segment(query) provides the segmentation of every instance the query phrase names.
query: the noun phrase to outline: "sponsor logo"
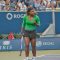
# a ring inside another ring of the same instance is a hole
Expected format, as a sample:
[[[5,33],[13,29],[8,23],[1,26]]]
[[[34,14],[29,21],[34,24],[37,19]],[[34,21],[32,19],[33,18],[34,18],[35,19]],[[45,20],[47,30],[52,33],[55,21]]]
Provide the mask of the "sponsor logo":
[[[3,41],[3,45],[10,45],[10,41]]]
[[[55,45],[55,42],[48,42],[44,41],[46,42],[41,41],[37,41],[36,44],[37,47],[46,46],[51,46]]]
[[[2,45],[4,46],[0,46],[0,50],[11,50],[12,48],[11,44],[10,46],[6,46]]]
[[[0,50],[11,50],[12,48],[12,44],[11,46],[10,41],[4,41],[3,41],[1,46],[0,44]]]
[[[7,12],[6,17],[8,20],[16,19],[17,17],[17,19],[22,18],[24,18],[22,17],[26,14],[16,14],[8,13]]]
[[[37,47],[41,47],[42,46],[42,42],[40,41],[36,41],[36,45]]]
[[[50,46],[48,45],[52,46],[50,45],[55,45],[55,43],[53,42],[43,42],[43,46],[44,45]]]

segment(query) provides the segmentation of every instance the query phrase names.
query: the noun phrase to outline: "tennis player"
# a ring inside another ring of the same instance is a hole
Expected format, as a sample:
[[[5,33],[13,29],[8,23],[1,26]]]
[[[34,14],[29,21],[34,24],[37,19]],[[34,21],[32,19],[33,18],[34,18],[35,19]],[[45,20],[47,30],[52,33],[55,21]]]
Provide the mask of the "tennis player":
[[[32,53],[33,55],[32,60],[35,60],[36,54],[36,26],[37,28],[40,24],[40,19],[39,18],[35,13],[35,12],[34,8],[31,7],[27,9],[27,14],[24,16],[22,26],[22,31],[24,32],[24,36],[25,46],[25,56],[26,56],[24,60],[29,60],[29,45],[31,42],[32,49]]]

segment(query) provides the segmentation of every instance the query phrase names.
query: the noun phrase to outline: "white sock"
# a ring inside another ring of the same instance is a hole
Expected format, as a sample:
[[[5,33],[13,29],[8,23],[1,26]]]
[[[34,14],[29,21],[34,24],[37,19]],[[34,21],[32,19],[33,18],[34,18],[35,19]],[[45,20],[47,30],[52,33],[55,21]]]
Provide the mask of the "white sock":
[[[25,59],[29,59],[29,57],[25,57]]]
[[[33,56],[33,58],[36,58],[36,56]]]

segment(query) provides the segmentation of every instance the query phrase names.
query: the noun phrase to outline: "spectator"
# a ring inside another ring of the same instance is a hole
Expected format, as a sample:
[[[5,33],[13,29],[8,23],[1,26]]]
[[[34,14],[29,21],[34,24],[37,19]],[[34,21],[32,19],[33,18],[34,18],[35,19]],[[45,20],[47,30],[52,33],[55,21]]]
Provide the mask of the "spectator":
[[[38,0],[34,0],[34,6],[36,10],[39,10],[40,5],[40,1]]]
[[[52,9],[56,8],[56,0],[45,0],[48,2],[47,6],[48,8],[52,8]]]
[[[23,4],[19,1],[18,0],[17,4],[20,8],[22,5]]]
[[[9,36],[8,34],[8,39],[11,40],[15,39],[14,38],[14,36],[13,32],[10,32]]]
[[[5,11],[10,11],[10,6],[8,4],[5,8]]]
[[[51,6],[50,7],[51,3],[50,5],[51,0],[44,0],[44,5],[45,3],[46,8],[50,8]]]
[[[27,8],[23,0],[22,2],[18,2],[18,6],[20,7],[20,11],[26,11]]]
[[[15,11],[16,9],[16,1],[12,1],[10,4],[10,9],[11,11]]]
[[[34,4],[33,0],[26,0],[25,3],[27,5],[33,6]]]
[[[52,9],[56,8],[56,0],[51,0],[51,7]]]
[[[0,11],[4,10],[5,5],[5,1],[1,0],[3,1],[0,1]]]
[[[5,2],[5,11],[10,11],[10,0],[4,0]]]
[[[57,8],[60,8],[60,0],[58,0],[56,1],[57,5]]]
[[[33,6],[26,3],[25,4],[27,8],[28,8]]]
[[[1,4],[1,0],[0,3],[0,12],[2,9]]]
[[[25,4],[23,0],[22,2],[21,11],[26,11],[27,9],[26,5]]]
[[[10,0],[4,0],[6,5],[9,5],[10,4]]]
[[[34,3],[35,9],[40,11],[45,10],[45,6],[46,8],[44,1],[45,0],[34,0]]]
[[[47,3],[44,2],[44,0],[40,0],[40,11],[45,11]]]
[[[17,4],[16,9],[17,10],[15,11],[20,12],[20,8]]]

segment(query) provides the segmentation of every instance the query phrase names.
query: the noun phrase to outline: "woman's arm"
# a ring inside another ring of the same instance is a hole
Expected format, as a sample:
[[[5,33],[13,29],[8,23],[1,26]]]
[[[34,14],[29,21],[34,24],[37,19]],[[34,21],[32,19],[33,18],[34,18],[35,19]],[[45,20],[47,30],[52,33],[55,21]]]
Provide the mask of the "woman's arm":
[[[25,17],[24,15],[23,19],[21,31],[22,34],[25,28]]]
[[[37,15],[36,17],[36,21],[34,23],[36,26],[40,26],[40,19]]]

